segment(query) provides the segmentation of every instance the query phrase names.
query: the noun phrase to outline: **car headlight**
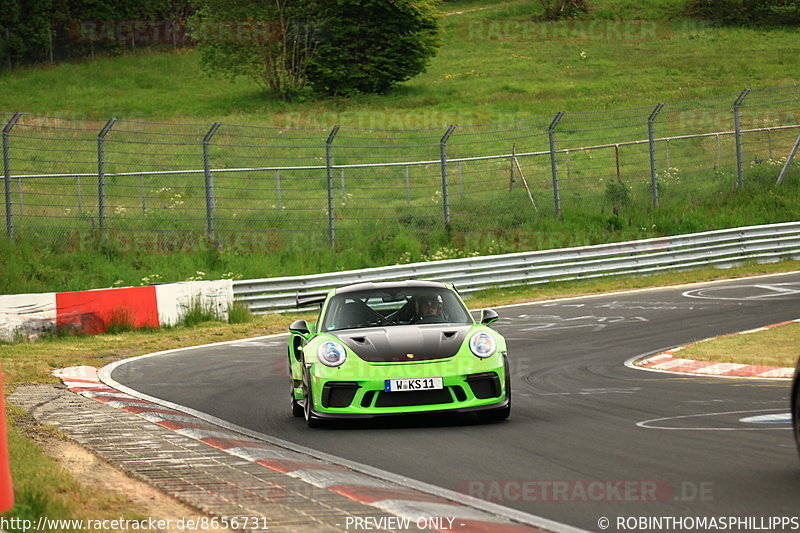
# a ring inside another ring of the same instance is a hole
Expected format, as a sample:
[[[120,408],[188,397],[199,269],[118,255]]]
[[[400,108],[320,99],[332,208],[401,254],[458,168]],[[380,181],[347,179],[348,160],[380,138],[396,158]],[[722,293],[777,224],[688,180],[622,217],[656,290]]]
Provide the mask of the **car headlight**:
[[[346,359],[346,352],[344,347],[336,341],[325,341],[318,348],[317,353],[319,361],[325,365],[331,367],[337,367],[344,363]]]
[[[470,340],[470,349],[475,356],[482,358],[487,358],[494,354],[496,350],[496,343],[493,337],[489,333],[483,332],[477,332]]]

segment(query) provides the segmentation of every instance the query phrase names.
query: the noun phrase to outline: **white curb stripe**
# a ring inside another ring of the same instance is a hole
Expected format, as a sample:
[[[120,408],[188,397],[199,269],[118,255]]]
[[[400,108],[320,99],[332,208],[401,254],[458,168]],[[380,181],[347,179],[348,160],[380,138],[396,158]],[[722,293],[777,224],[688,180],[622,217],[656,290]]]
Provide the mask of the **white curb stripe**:
[[[395,485],[357,473],[348,471],[338,471],[311,469],[305,470],[298,470],[287,473],[291,476],[295,477],[321,488],[327,488],[339,485],[356,485],[386,488],[398,488]]]

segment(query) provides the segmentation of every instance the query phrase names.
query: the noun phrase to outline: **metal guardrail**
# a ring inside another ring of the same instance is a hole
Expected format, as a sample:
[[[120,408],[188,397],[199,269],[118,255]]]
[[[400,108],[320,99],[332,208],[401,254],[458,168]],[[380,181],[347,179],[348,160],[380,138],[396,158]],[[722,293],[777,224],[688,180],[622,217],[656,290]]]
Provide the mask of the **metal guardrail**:
[[[712,265],[724,268],[747,261],[772,262],[787,258],[800,259],[800,222],[788,223],[746,227],[675,236],[574,248],[528,252],[391,266],[312,275],[233,281],[234,301],[245,303],[253,313],[295,310],[297,292],[319,291],[359,282],[417,279],[453,282],[463,294],[483,289],[627,274],[642,274]]]

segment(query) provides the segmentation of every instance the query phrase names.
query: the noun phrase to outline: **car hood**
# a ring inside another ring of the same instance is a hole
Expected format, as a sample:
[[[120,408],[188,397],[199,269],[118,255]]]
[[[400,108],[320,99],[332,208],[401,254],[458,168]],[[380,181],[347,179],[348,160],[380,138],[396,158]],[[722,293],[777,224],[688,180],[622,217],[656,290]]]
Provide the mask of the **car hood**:
[[[359,357],[367,362],[406,362],[442,359],[454,356],[458,351],[472,326],[468,325],[455,325],[431,324],[425,325],[395,326],[380,328],[368,328],[337,331],[333,334]]]

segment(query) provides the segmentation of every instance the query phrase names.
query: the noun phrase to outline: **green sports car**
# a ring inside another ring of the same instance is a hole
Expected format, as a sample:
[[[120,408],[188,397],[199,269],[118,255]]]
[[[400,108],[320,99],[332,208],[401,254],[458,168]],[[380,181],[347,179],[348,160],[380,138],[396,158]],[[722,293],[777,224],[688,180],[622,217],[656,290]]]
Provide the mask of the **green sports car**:
[[[328,419],[370,418],[378,416],[440,412],[475,412],[482,420],[501,420],[509,417],[511,405],[510,382],[505,339],[489,326],[499,317],[490,309],[481,311],[480,320],[476,322],[453,286],[437,282],[406,281],[402,282],[363,283],[331,290],[326,294],[297,295],[298,307],[321,303],[321,310],[316,325],[300,320],[291,324],[288,350],[292,381],[291,404],[293,416],[302,417],[311,428]]]

